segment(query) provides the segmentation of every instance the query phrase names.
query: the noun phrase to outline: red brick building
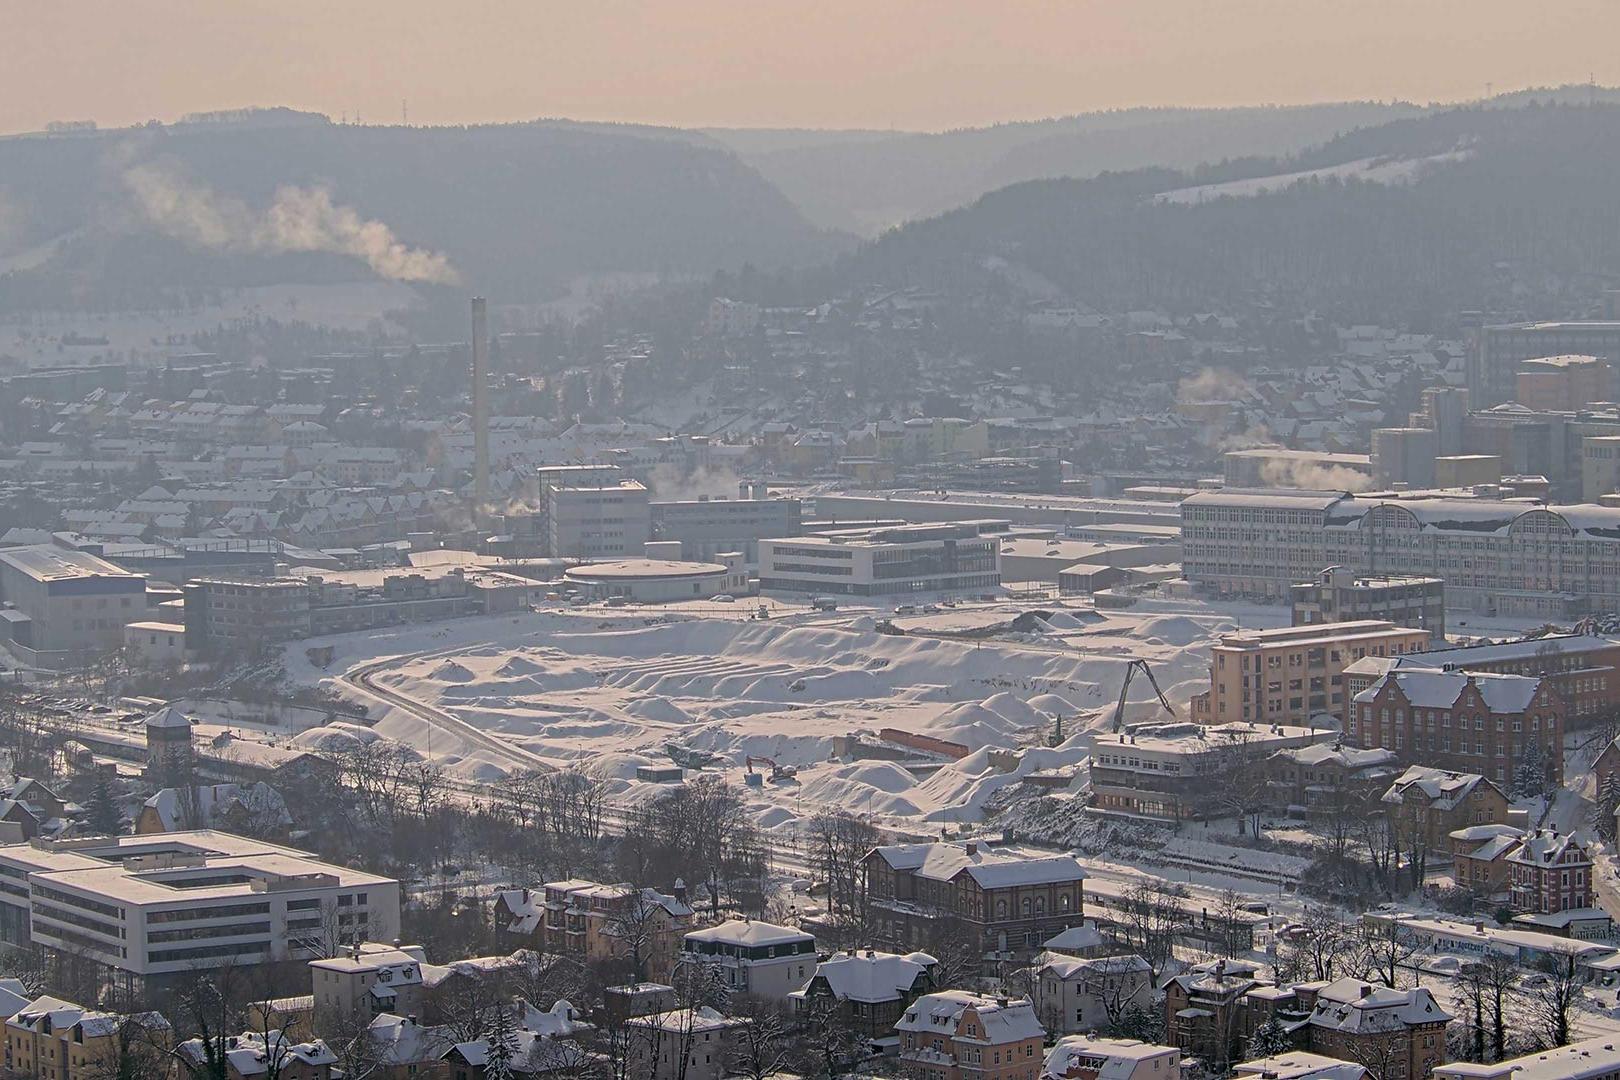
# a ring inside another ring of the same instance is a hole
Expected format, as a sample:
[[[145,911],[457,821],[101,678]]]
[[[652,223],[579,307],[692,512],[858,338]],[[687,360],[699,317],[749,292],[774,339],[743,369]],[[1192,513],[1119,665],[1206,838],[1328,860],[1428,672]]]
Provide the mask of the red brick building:
[[[1481,775],[1501,785],[1510,785],[1521,760],[1529,753],[1540,757],[1548,786],[1561,785],[1565,707],[1548,678],[1396,667],[1354,696],[1345,736],[1361,747],[1391,748],[1403,762]]]
[[[1539,829],[1526,837],[1518,849],[1508,856],[1511,905],[1516,912],[1547,914],[1592,907],[1592,861],[1585,846],[1572,835]]]

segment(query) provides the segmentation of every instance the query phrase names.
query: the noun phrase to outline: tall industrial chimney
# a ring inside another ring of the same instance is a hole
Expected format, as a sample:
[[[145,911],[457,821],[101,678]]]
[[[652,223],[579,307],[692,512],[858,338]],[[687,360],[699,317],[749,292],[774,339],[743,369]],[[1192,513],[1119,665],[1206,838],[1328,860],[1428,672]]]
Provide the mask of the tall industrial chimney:
[[[472,400],[475,460],[475,478],[474,519],[486,512],[489,504],[488,390],[488,339],[486,301],[480,296],[471,299]]]

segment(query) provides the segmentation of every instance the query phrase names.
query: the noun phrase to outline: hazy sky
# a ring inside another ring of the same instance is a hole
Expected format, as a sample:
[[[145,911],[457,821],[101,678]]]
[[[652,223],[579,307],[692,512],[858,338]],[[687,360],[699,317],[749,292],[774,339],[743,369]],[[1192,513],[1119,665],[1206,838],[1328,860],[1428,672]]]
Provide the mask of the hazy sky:
[[[0,0],[0,131],[36,130],[52,119],[94,119],[105,126],[176,117],[189,111],[276,104],[397,123],[404,98],[414,123],[472,122],[553,116],[693,125],[942,128],[1138,104],[1293,103],[1351,98],[1461,100],[1498,90],[1587,80],[1620,84],[1620,1],[1602,0],[623,0]]]

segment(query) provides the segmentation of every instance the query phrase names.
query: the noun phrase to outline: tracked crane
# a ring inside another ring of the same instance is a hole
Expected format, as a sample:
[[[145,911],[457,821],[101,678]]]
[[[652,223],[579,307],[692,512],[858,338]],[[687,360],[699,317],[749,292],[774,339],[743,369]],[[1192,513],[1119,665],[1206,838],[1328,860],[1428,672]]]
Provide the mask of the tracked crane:
[[[1129,689],[1136,673],[1140,671],[1153,688],[1163,709],[1173,717],[1176,713],[1158,683],[1146,659],[1138,658],[1129,661],[1126,668],[1122,685],[1112,720],[1112,731],[1117,734],[1122,728]]]

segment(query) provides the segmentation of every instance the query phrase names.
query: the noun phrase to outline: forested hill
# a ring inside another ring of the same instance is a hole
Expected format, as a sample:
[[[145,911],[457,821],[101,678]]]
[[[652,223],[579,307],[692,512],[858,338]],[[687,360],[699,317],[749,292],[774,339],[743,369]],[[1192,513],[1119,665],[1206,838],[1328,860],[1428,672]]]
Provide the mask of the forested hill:
[[[1187,173],[1155,168],[1087,179],[1021,183],[985,196],[969,207],[893,231],[844,262],[838,272],[845,282],[978,287],[999,276],[987,270],[995,255],[1037,272],[1074,301],[1111,312],[1156,306],[1185,313],[1262,302],[1329,312],[1350,321],[1425,320],[1466,307],[1536,308],[1538,296],[1569,295],[1571,285],[1592,294],[1620,280],[1620,210],[1613,179],[1620,170],[1620,105],[1456,109],[1352,132],[1298,157],[1237,162]],[[1320,170],[1294,182],[1254,179]],[[1184,190],[1248,178],[1248,183]]]
[[[166,287],[353,278],[372,272],[418,281],[448,280],[522,300],[556,289],[578,275],[623,271],[671,271],[705,275],[751,262],[763,268],[819,261],[849,247],[851,240],[817,229],[772,185],[725,148],[685,133],[537,123],[456,128],[361,127],[307,119],[279,124],[196,123],[117,132],[0,139],[0,271],[9,303],[27,305],[28,296],[72,295],[89,304],[138,305],[141,292]]]

